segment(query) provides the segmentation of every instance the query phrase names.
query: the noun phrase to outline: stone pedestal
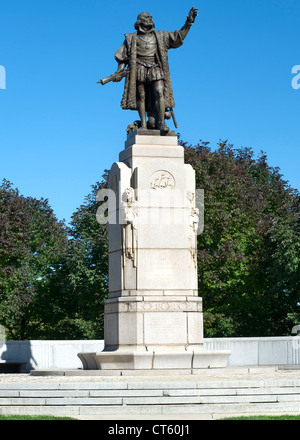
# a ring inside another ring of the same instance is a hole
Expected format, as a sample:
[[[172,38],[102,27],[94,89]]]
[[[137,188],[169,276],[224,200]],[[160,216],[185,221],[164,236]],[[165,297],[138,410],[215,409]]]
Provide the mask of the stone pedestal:
[[[113,164],[109,177],[109,298],[105,303],[105,347],[102,353],[82,353],[78,355],[82,361],[85,369],[140,371],[169,369],[192,373],[202,368],[226,366],[230,351],[204,351],[203,343],[202,299],[198,297],[196,248],[199,213],[195,205],[195,173],[192,167],[184,163],[184,148],[178,145],[176,136],[141,135],[136,132],[129,136],[118,162]]]

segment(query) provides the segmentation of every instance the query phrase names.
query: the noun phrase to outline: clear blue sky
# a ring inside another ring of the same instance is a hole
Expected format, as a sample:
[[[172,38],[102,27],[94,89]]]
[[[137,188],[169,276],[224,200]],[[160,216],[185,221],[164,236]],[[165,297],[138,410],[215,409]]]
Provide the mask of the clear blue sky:
[[[192,3],[176,0],[153,1],[133,0],[111,2],[106,0],[0,0],[0,65],[5,66],[7,79],[6,90],[0,90],[0,177],[12,181],[25,196],[47,197],[58,218],[68,220],[90,190],[91,185],[101,178],[104,168],[109,169],[124,146],[127,125],[137,119],[137,112],[120,110],[124,82],[105,86],[96,85],[97,80],[114,72],[117,66],[113,55],[123,41],[123,33],[134,31],[133,26],[139,12],[146,11],[152,13],[157,29],[172,31],[182,26]],[[300,91],[292,88],[292,66],[300,64],[300,0],[197,0],[193,5],[199,8],[199,17],[181,48],[169,52],[179,131],[183,139],[192,144],[202,139],[215,146],[219,139],[227,139],[237,147],[243,146],[266,152],[271,165],[280,167],[283,175],[294,188],[300,189],[299,163],[300,159]]]

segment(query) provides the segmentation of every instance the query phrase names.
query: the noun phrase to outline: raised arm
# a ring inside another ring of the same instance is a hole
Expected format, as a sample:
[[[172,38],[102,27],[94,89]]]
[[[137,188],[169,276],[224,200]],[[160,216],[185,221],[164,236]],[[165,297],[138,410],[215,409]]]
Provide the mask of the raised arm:
[[[186,16],[186,21],[184,25],[179,32],[181,36],[181,37],[183,41],[186,37],[191,27],[194,23],[196,18],[198,15],[198,9],[194,7],[192,7],[187,17]]]
[[[169,36],[168,49],[175,49],[179,47],[183,44],[183,41],[186,37],[197,16],[198,16],[198,9],[192,7],[187,17],[186,16],[186,21],[184,25],[179,31],[177,30],[174,32],[169,32],[168,34]]]

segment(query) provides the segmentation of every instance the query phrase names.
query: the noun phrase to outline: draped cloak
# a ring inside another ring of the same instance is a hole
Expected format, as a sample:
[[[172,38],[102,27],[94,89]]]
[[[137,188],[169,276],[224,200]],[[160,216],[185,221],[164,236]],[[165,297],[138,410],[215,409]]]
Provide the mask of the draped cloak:
[[[124,63],[128,65],[128,73],[126,77],[123,98],[120,106],[124,109],[137,110],[137,46],[137,32],[135,33],[125,34],[125,41],[115,54],[115,58],[118,63]],[[157,40],[158,54],[158,62],[163,72],[164,78],[164,95],[166,107],[175,107],[172,85],[170,75],[168,57],[168,50],[178,48],[183,44],[183,40],[180,31],[176,30],[175,32],[161,31],[153,31]]]

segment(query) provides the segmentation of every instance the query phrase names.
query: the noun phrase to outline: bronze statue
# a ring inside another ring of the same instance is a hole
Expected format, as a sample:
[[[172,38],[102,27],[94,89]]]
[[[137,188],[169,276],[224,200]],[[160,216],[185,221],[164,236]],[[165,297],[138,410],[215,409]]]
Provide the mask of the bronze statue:
[[[182,28],[174,32],[162,31],[156,31],[151,14],[144,12],[140,13],[135,24],[136,33],[125,34],[125,41],[115,54],[115,58],[118,63],[118,69],[116,73],[98,82],[104,85],[110,81],[119,82],[126,76],[123,98],[121,104],[122,109],[138,110],[140,120],[130,126],[142,129],[158,129],[162,135],[168,134],[169,129],[164,121],[172,116],[176,129],[177,125],[173,110],[175,106],[168,62],[168,50],[180,47],[188,33],[198,14],[198,10],[193,7],[190,11]]]

